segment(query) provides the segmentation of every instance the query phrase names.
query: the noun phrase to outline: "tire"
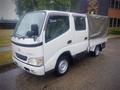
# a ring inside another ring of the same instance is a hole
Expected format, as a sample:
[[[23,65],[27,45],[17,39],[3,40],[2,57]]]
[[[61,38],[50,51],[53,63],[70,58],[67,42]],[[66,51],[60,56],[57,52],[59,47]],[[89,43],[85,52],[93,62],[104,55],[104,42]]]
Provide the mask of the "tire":
[[[93,55],[96,56],[94,57],[99,56],[100,52],[100,46],[96,46],[95,51],[94,49]]]
[[[55,73],[57,76],[61,76],[67,73],[69,68],[69,57],[65,56],[61,56],[58,60],[55,68]]]

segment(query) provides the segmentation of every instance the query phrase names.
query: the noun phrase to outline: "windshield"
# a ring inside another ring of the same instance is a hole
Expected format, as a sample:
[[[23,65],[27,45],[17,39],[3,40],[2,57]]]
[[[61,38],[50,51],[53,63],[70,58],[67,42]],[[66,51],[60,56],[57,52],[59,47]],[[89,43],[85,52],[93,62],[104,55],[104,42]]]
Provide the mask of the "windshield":
[[[38,25],[38,29],[39,29],[38,33],[40,34],[44,21],[45,16],[45,12],[38,12],[40,13],[36,12],[34,13],[29,13],[27,14],[21,19],[16,28],[16,30],[14,34],[15,36],[22,37],[28,37],[27,34],[27,32],[31,31],[31,25],[35,25],[34,24]]]

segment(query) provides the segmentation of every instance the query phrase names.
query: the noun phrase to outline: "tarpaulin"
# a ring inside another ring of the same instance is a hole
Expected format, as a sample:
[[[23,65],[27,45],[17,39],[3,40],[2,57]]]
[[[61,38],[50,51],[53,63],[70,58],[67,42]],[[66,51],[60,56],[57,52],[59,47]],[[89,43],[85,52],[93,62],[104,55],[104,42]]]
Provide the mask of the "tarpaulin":
[[[93,14],[89,15],[91,14],[87,14],[89,27],[89,38],[92,39],[96,38],[105,37],[107,36],[107,32],[109,20],[107,16],[93,15],[95,14],[91,15]]]

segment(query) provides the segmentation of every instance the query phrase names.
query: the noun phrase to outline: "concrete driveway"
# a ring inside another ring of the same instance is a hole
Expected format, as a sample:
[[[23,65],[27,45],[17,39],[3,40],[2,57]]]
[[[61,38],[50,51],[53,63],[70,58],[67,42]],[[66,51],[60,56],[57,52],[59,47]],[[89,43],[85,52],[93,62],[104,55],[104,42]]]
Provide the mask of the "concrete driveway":
[[[0,90],[119,90],[120,88],[120,38],[115,38],[117,39],[110,39],[107,44],[107,46],[103,51],[103,52],[100,56],[96,57],[92,57],[86,56],[88,57],[82,57],[78,56],[76,62],[71,67],[68,73],[65,75],[61,77],[56,77],[52,74],[51,73],[43,77],[32,75],[24,71],[19,68],[13,68],[0,72]]]

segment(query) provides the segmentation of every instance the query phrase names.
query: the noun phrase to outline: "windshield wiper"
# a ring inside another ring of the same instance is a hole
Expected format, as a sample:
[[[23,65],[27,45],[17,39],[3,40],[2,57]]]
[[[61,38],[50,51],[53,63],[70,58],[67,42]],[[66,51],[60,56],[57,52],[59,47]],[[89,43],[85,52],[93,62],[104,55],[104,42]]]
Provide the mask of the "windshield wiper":
[[[24,38],[22,39],[26,38],[26,37],[19,34],[14,34],[14,36],[20,38]]]

